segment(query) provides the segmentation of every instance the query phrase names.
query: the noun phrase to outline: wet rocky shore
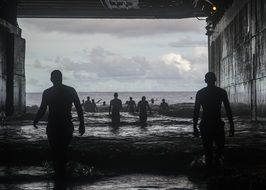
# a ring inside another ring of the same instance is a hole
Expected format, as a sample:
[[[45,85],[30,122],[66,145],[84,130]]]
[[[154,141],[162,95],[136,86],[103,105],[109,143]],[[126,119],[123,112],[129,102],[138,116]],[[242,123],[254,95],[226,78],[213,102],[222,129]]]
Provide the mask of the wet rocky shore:
[[[202,149],[201,140],[192,136],[192,117],[173,116],[172,113],[188,113],[193,109],[193,105],[186,104],[178,110],[174,110],[166,115],[161,115],[154,111],[149,117],[147,126],[138,125],[138,116],[122,112],[122,122],[120,128],[111,128],[107,112],[103,109],[100,113],[85,113],[86,133],[81,138],[77,132],[78,124],[76,114],[73,119],[76,130],[69,151],[69,163],[68,170],[71,181],[70,186],[74,189],[242,189],[265,189],[266,169],[266,130],[265,123],[252,122],[242,117],[235,117],[236,132],[234,137],[226,139],[226,146],[224,168],[220,171],[207,175],[204,169],[202,161]],[[36,189],[35,186],[42,186],[38,189],[52,189],[52,177],[51,158],[45,132],[46,120],[39,122],[39,129],[33,129],[32,124],[33,113],[29,112],[24,118],[10,119],[0,130],[0,190],[9,187],[21,189]]]

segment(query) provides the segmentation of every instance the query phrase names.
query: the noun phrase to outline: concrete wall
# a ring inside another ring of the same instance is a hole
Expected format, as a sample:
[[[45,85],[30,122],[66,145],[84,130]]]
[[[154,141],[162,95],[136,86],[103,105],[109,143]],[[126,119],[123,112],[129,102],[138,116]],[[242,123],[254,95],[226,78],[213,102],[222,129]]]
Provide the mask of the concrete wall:
[[[0,107],[2,111],[4,109],[7,115],[10,115],[22,113],[25,111],[25,72],[24,68],[25,56],[25,40],[21,38],[21,30],[17,27],[4,20],[0,20],[0,93],[1,91],[0,98]]]
[[[266,16],[266,1],[262,0],[235,0],[232,6],[226,11],[224,16],[215,27],[214,32],[210,35],[209,52],[210,50],[209,59],[209,69],[217,74],[218,78],[218,85],[227,90],[231,103],[249,112],[247,113],[253,120],[260,119],[258,120],[266,119]],[[235,114],[236,112],[240,110],[235,110]]]

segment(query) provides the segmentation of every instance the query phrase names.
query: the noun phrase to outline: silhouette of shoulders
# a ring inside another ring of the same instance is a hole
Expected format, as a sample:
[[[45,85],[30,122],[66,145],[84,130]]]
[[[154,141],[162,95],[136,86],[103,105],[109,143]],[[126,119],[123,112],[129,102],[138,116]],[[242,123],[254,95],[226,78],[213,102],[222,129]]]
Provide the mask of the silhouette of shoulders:
[[[219,87],[215,86],[207,87],[209,86],[205,87],[198,91],[196,97],[199,99],[203,99],[204,97],[204,99],[208,98],[209,101],[213,99],[217,99],[218,98],[222,100],[224,100],[227,96],[227,92],[223,89]]]
[[[72,119],[71,113],[72,103],[78,101],[78,96],[76,90],[73,88],[62,84],[62,85],[50,87],[43,92],[43,100],[42,100],[44,104],[49,106],[49,121],[62,118],[68,119]]]

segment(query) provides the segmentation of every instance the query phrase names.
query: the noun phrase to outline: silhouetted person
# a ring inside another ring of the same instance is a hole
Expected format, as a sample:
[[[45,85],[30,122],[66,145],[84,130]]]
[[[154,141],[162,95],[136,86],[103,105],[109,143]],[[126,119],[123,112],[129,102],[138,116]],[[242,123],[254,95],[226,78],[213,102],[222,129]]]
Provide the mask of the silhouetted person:
[[[91,106],[91,112],[96,112],[97,110],[97,106],[94,100],[95,99],[92,99]]]
[[[114,99],[110,101],[109,111],[109,115],[111,116],[112,121],[112,125],[114,126],[118,126],[120,123],[120,111],[122,108],[122,102],[119,98],[118,100],[118,93],[114,93]]]
[[[213,162],[215,161],[216,166],[218,166],[224,150],[225,138],[224,123],[221,119],[221,105],[223,102],[226,112],[227,116],[229,120],[230,126],[230,136],[234,136],[234,126],[232,114],[231,110],[226,91],[220,88],[215,86],[216,78],[215,74],[209,71],[205,76],[205,81],[208,86],[198,91],[196,96],[193,121],[194,134],[196,137],[199,136],[199,132],[197,126],[199,116],[200,106],[203,110],[201,121],[199,126],[204,148],[205,158],[207,168],[209,168],[214,164]],[[216,146],[216,150],[215,159],[214,161],[213,158],[213,142]]]
[[[67,149],[72,137],[74,129],[72,121],[71,122],[72,117],[71,113],[72,103],[75,105],[80,123],[79,127],[79,131],[80,135],[83,135],[85,131],[84,123],[83,112],[78,95],[74,88],[62,84],[62,73],[58,70],[54,70],[51,74],[51,81],[54,85],[43,92],[41,104],[37,114],[33,123],[34,127],[37,128],[37,124],[41,117],[45,114],[47,107],[49,108],[48,124],[46,130],[50,147],[52,152],[56,180],[63,180],[65,176],[65,172],[67,160]]]
[[[92,108],[92,103],[89,96],[88,95],[87,99],[84,104],[84,110],[87,112],[91,112]]]
[[[159,109],[159,113],[164,114],[168,112],[169,110],[169,106],[165,101],[165,99],[162,99],[162,103],[160,105]]]
[[[151,98],[151,104],[154,104],[154,98]]]
[[[140,121],[142,124],[146,124],[147,120],[147,111],[148,109],[151,114],[151,109],[148,103],[148,101],[146,101],[146,97],[144,96],[143,96],[141,101],[139,101],[137,106],[137,110],[139,113],[139,117]]]
[[[127,106],[127,111],[130,113],[134,113],[136,108],[136,104],[134,100],[133,101],[132,97],[130,97],[130,100],[126,102]]]
[[[105,106],[106,106],[106,102],[104,100],[102,105]]]

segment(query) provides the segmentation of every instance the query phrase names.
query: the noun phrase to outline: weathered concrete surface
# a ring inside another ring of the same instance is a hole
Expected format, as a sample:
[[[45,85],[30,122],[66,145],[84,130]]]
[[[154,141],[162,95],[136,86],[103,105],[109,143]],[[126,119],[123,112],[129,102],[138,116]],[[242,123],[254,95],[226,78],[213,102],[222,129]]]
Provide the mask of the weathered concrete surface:
[[[218,83],[221,87],[226,89],[228,93],[231,102],[235,104],[240,104],[250,111],[250,117],[255,120],[260,119],[265,119],[266,114],[266,39],[266,21],[265,17],[266,13],[266,2],[262,0],[235,0],[233,4],[225,13],[223,17],[215,27],[213,32],[210,36],[210,41],[209,46],[210,50],[209,54],[210,58],[209,69],[217,74],[218,79]]]
[[[25,72],[24,68],[25,56],[25,40],[21,38],[21,31],[18,27],[13,25],[6,21],[0,19],[0,107],[0,111],[4,111],[8,115],[16,114],[24,112],[25,108]]]

